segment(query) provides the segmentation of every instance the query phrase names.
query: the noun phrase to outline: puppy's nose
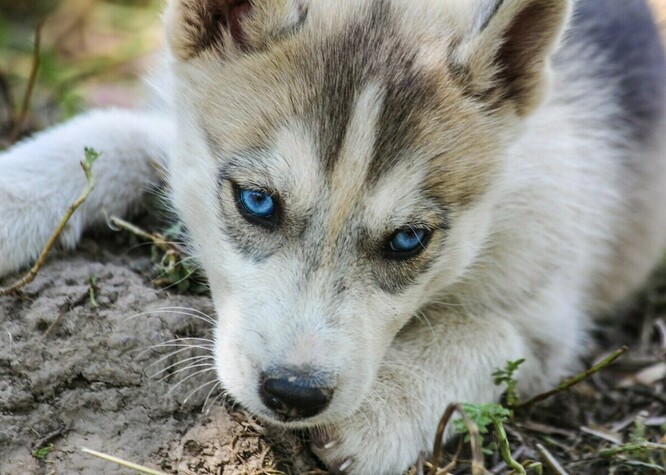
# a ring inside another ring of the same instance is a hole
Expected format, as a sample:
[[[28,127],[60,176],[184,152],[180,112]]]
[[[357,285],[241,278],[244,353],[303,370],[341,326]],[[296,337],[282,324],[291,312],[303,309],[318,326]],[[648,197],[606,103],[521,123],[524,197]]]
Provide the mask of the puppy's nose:
[[[264,404],[286,420],[312,417],[322,412],[329,405],[334,389],[322,383],[321,378],[314,378],[311,372],[307,372],[295,370],[279,370],[263,374],[260,391]]]

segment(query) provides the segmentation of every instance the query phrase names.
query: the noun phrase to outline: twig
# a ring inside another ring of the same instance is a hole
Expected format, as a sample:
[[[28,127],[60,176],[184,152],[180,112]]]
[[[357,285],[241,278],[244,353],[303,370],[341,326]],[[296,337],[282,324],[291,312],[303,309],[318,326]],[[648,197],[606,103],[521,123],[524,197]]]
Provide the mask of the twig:
[[[557,475],[569,475],[566,471],[552,454],[541,443],[536,445],[537,450],[543,458],[546,465]]]
[[[524,468],[519,462],[515,460],[511,452],[511,448],[502,422],[498,420],[493,420],[494,427],[495,429],[499,447],[499,452],[503,460],[512,468],[514,472],[520,475],[526,475],[526,472]]]
[[[654,451],[661,451],[666,452],[666,444],[659,444],[646,441],[631,443],[615,447],[600,450],[598,454],[600,457],[609,458],[621,454],[647,450]]]
[[[426,459],[426,452],[424,451],[420,451],[415,468],[414,472],[414,475],[424,475],[424,470]]]
[[[461,437],[456,451],[452,458],[451,462],[446,466],[442,468],[442,470],[445,474],[451,472],[456,466],[463,448],[464,439]]]
[[[95,276],[91,276],[89,282],[89,289],[88,293],[90,305],[94,309],[99,308],[96,300],[96,294],[99,290],[99,287],[97,285],[97,279]]]
[[[33,448],[35,451],[47,446],[49,444],[54,440],[64,434],[69,430],[69,425],[63,425],[63,426],[41,438],[40,440],[36,442]]]
[[[155,470],[132,463],[110,455],[99,452],[86,448],[81,448],[81,451],[87,454],[92,455],[101,459],[114,463],[132,470],[135,470],[147,475],[168,475],[163,472]]]
[[[33,58],[32,67],[20,111],[18,116],[14,122],[14,128],[10,137],[10,143],[15,143],[18,139],[24,127],[30,107],[30,102],[32,98],[41,61],[41,33],[46,19],[42,19],[38,24],[36,28],[35,33],[33,52]]]
[[[95,179],[92,173],[92,164],[99,158],[100,154],[92,149],[86,147],[85,152],[86,159],[80,163],[87,179],[87,183],[82,193],[69,208],[48,241],[34,265],[27,274],[11,286],[4,288],[0,288],[0,296],[14,294],[19,290],[33,281],[45,263],[47,258],[70,219],[75,212],[86,200],[94,188],[95,184]]]
[[[178,246],[166,240],[162,235],[154,233],[150,233],[127,221],[115,216],[110,216],[108,220],[109,225],[113,228],[121,229],[131,233],[143,239],[150,241],[161,250],[165,252],[174,252],[180,256],[182,256],[186,254],[185,250]]]
[[[549,398],[559,393],[567,390],[608,366],[629,350],[628,347],[624,346],[611,354],[599,363],[585,371],[560,383],[557,387],[543,393],[537,395],[525,401],[516,404],[510,407],[512,409],[522,409]]]
[[[446,428],[451,418],[456,411],[460,414],[467,427],[469,434],[472,453],[472,475],[482,475],[486,473],[482,448],[482,442],[478,428],[474,422],[469,418],[460,404],[453,403],[448,406],[439,423],[433,448],[432,468],[429,475],[436,475],[438,471],[438,467],[440,462],[443,443],[443,439]]]

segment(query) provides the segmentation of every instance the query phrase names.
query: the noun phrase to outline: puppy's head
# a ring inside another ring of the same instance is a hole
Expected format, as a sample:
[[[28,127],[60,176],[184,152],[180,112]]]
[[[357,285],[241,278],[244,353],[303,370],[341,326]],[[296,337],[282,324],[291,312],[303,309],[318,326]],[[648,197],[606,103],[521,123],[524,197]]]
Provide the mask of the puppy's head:
[[[334,421],[352,414],[368,395],[383,358],[400,329],[439,292],[460,280],[485,244],[496,196],[501,191],[509,143],[519,132],[521,121],[538,106],[547,88],[548,60],[566,18],[568,2],[561,0],[420,0],[253,0],[172,0],[166,16],[174,64],[179,141],[170,170],[175,203],[189,228],[196,251],[208,275],[218,315],[215,356],[218,373],[226,389],[243,405],[268,419],[299,426]]]

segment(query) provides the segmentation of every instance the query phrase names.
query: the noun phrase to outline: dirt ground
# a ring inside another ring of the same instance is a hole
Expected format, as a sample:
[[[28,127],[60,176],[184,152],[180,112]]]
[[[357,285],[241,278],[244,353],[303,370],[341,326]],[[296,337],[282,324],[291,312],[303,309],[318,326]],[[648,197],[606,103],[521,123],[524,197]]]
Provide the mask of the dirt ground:
[[[199,316],[212,313],[211,301],[205,296],[183,295],[155,287],[149,253],[145,248],[131,251],[126,242],[119,244],[115,238],[96,239],[88,237],[74,254],[54,257],[20,298],[0,297],[0,475],[61,474],[134,474],[138,473],[82,453],[83,446],[168,473],[197,474],[225,474],[322,473],[299,434],[277,433],[265,428],[243,411],[225,406],[215,391],[215,374],[206,366],[211,325]],[[666,473],[666,455],[646,452],[611,458],[599,457],[601,450],[633,441],[639,435],[648,441],[666,443],[666,271],[660,272],[634,306],[626,310],[625,325],[614,325],[596,335],[586,365],[626,343],[633,349],[616,366],[549,402],[517,416],[507,427],[516,459],[544,459],[535,449],[541,443],[562,463],[568,474]],[[487,466],[494,473],[510,472],[496,454],[487,458]],[[652,0],[659,10],[662,25],[666,25],[666,0]],[[455,473],[469,473],[464,467]]]
[[[176,362],[209,354],[197,345],[205,347],[210,328],[208,323],[174,308],[181,307],[211,313],[211,303],[206,297],[181,296],[154,288],[142,271],[149,265],[145,258],[130,256],[108,244],[87,240],[76,254],[52,260],[19,299],[7,297],[0,299],[0,474],[125,474],[136,473],[82,453],[81,448],[86,447],[170,473],[197,474],[266,473],[279,466],[282,472],[303,473],[315,465],[297,436],[286,434],[273,435],[239,411],[225,411],[210,390],[214,384],[196,388],[214,380],[213,371],[195,374],[205,368],[206,359],[188,360],[199,365],[180,373],[175,372],[188,364],[169,367]],[[34,450],[53,443],[53,448],[41,459],[33,455]],[[149,348],[178,338],[185,339],[170,345],[190,345]],[[208,395],[207,413],[201,412]],[[181,350],[178,354],[163,358],[175,350]],[[91,300],[91,277],[95,283]]]
[[[125,238],[85,239],[76,254],[55,256],[19,297],[0,297],[0,475],[30,474],[134,474],[138,473],[82,453],[83,446],[165,472],[190,475],[323,473],[299,434],[277,433],[263,426],[241,410],[225,406],[215,389],[215,376],[208,366],[210,327],[204,315],[213,313],[210,301],[206,296],[183,295],[156,287],[152,281],[155,275],[147,247],[133,248]],[[627,343],[633,350],[612,368],[545,404],[519,415],[507,427],[515,456],[523,460],[543,459],[535,450],[539,443],[545,445],[572,474],[649,474],[666,461],[666,454],[644,452],[610,459],[599,457],[600,450],[634,440],[639,429],[644,440],[666,443],[666,400],[663,396],[666,383],[666,271],[659,272],[633,307],[625,309],[625,325],[615,324],[596,335],[590,354],[598,356]],[[495,454],[485,460],[492,473],[509,474],[506,464]],[[455,474],[470,473],[462,464]]]

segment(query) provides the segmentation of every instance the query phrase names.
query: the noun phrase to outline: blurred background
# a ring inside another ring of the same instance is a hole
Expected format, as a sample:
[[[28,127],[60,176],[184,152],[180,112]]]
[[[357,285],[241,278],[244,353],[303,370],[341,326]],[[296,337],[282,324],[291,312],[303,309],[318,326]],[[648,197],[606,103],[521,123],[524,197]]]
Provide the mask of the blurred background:
[[[163,42],[159,19],[165,0],[0,0],[0,137],[6,146],[18,137],[73,115],[91,106],[127,106],[135,104],[145,96],[145,89],[139,77],[156,63],[156,56]],[[24,111],[28,89],[30,89],[28,109]],[[36,40],[40,46],[36,56]]]
[[[0,148],[8,146],[18,138],[55,122],[72,116],[89,107],[114,105],[119,106],[134,106],[147,94],[139,76],[155,67],[163,41],[160,19],[165,0],[0,0]],[[649,0],[659,13],[662,24],[666,18],[666,0]],[[34,45],[38,39],[38,56]]]

